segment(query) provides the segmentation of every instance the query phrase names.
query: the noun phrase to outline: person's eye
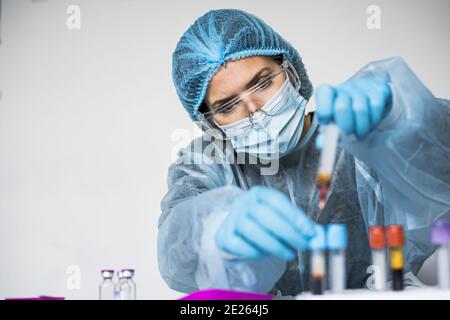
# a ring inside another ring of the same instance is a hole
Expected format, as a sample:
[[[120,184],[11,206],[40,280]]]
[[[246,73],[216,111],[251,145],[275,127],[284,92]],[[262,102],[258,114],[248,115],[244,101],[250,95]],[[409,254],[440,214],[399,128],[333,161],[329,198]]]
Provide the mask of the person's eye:
[[[267,80],[263,80],[258,87],[258,90],[264,90],[271,86],[273,82],[272,79],[265,79]]]
[[[221,108],[218,112],[218,113],[226,115],[229,114],[231,114],[234,110],[236,106],[235,102],[234,104],[231,104]]]

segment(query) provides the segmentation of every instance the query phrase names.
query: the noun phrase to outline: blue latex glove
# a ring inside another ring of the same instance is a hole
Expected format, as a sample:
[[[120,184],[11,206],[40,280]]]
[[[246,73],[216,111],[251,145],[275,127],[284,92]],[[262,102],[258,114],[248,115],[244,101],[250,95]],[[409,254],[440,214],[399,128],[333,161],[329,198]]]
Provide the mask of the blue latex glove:
[[[216,243],[222,251],[244,259],[257,259],[268,255],[275,256],[285,260],[290,260],[295,257],[294,250],[307,248],[309,239],[315,234],[315,223],[308,217],[282,193],[273,188],[259,187],[254,187],[232,203],[230,212],[218,229],[215,237]]]
[[[354,134],[359,138],[364,138],[382,119],[388,112],[390,108],[392,97],[391,89],[386,81],[382,79],[373,77],[374,78],[362,78],[349,80],[337,86],[323,85],[319,86],[316,91],[317,114],[320,124],[327,124],[333,121],[337,125],[344,134]]]

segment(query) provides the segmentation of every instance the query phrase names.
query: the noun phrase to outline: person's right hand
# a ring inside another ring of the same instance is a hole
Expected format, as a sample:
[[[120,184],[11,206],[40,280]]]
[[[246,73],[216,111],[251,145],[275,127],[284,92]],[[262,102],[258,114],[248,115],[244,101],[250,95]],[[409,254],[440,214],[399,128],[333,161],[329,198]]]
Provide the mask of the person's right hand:
[[[292,260],[295,256],[294,250],[307,248],[309,239],[315,234],[314,228],[315,224],[311,219],[307,217],[301,209],[292,204],[288,197],[276,189],[263,187],[253,187],[242,196],[234,200],[231,207],[231,211],[219,227],[215,237],[216,243],[221,250],[238,258],[251,259],[257,259],[269,255],[278,257],[285,260]]]

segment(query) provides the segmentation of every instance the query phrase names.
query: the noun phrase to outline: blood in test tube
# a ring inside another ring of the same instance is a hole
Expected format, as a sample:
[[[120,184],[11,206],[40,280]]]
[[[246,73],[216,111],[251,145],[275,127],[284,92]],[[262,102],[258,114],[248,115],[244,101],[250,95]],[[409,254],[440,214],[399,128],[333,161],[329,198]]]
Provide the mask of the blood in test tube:
[[[313,295],[319,295],[323,294],[325,288],[326,270],[326,260],[325,256],[326,242],[325,227],[321,225],[316,225],[315,235],[313,237],[310,241],[309,245],[311,252],[311,269],[310,290]]]

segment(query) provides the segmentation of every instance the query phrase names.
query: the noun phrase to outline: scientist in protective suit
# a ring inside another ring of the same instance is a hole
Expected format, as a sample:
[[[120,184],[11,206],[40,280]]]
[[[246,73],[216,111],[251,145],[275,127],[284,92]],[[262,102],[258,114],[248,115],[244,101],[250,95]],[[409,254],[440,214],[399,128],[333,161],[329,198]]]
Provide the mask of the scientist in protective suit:
[[[158,237],[158,259],[161,275],[172,289],[187,293],[200,289],[217,288],[295,295],[309,288],[308,242],[315,234],[317,224],[344,223],[348,231],[346,278],[348,288],[367,287],[371,259],[367,231],[370,225],[402,224],[405,231],[405,270],[414,285],[414,275],[433,251],[429,238],[430,226],[436,219],[450,216],[450,117],[449,100],[435,98],[400,57],[369,63],[349,79],[336,86],[322,85],[315,90],[316,111],[306,113],[305,108],[314,91],[302,60],[295,48],[258,17],[239,10],[213,10],[198,18],[180,39],[173,54],[173,81],[182,104],[192,120],[203,129],[204,135],[179,152],[179,159],[169,167],[168,191],[161,203]],[[320,142],[320,126],[335,123],[341,132],[327,203],[323,210],[319,209],[319,193],[315,185],[320,153],[316,147]]]

